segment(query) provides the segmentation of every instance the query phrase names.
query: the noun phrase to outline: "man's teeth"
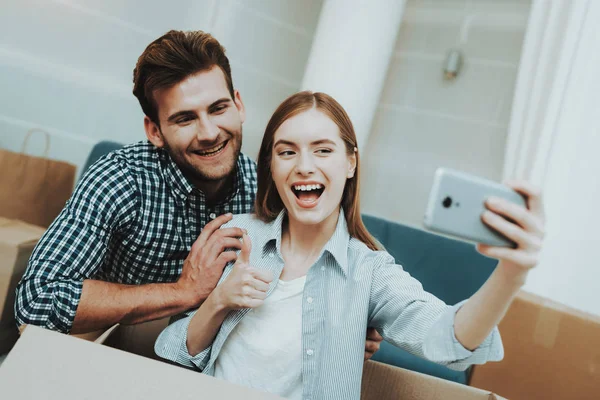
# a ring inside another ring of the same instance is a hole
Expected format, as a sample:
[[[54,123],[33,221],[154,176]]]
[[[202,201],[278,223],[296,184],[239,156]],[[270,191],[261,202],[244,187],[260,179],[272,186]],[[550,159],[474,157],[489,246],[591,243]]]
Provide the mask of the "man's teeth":
[[[316,184],[312,185],[295,185],[294,188],[295,190],[302,191],[308,191],[315,190],[323,188],[323,185],[319,184]]]
[[[204,156],[205,155],[210,155],[215,153],[218,152],[223,149],[227,142],[225,142],[220,145],[211,149],[206,150],[202,151],[197,151],[197,153]]]

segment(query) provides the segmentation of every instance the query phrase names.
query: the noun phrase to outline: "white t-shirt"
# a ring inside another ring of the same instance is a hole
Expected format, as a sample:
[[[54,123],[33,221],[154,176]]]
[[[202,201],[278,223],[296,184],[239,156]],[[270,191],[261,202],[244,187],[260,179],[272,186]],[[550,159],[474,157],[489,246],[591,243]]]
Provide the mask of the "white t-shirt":
[[[302,299],[306,276],[290,281],[279,281],[277,286],[261,306],[248,312],[229,335],[215,363],[215,377],[221,378],[230,382],[267,391],[291,399],[302,399],[301,355]]]

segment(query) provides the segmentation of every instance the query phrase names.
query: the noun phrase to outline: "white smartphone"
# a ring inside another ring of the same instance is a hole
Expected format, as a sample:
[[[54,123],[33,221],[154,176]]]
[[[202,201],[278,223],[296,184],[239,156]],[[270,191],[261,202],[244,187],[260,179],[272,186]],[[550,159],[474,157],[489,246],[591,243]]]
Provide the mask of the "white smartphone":
[[[492,196],[505,199],[526,208],[526,201],[523,196],[506,186],[502,184],[450,169],[437,168],[424,219],[424,225],[427,229],[437,232],[451,235],[474,242],[503,247],[516,247],[515,243],[498,232],[484,224],[480,217],[486,209],[485,204],[486,199]]]

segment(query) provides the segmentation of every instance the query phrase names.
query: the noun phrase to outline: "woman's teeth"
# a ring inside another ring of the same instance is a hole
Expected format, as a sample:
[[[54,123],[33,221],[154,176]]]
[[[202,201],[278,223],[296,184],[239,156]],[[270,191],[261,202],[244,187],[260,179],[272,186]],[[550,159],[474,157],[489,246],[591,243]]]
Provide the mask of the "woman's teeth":
[[[319,184],[316,184],[312,185],[295,185],[294,188],[295,190],[300,191],[308,191],[315,190],[323,188],[323,185]]]

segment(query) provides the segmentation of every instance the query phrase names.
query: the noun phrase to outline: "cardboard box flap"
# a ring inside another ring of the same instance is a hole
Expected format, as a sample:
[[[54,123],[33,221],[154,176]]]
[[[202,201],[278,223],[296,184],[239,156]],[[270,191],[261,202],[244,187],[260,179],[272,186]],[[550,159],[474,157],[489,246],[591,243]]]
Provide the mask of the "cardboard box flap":
[[[0,368],[0,386],[3,398],[38,399],[54,398],[64,400],[144,399],[149,400],[180,399],[240,399],[247,400],[270,399],[280,399],[280,397],[267,393],[239,386],[189,370],[128,353],[99,344],[83,340],[29,325]]]
[[[365,362],[363,377],[361,400],[411,399],[418,400],[499,400],[503,398],[491,392],[471,387],[423,374],[372,361]]]
[[[44,228],[29,224],[21,221],[9,219],[0,216],[0,243],[4,243],[15,247],[28,244],[35,244],[45,232]]]
[[[505,355],[503,362],[475,366],[470,384],[476,387],[485,388],[501,394],[511,399],[522,400],[533,398],[546,398],[588,400],[600,398],[600,317],[580,311],[546,298],[522,291],[515,299],[499,326],[504,345]]]

